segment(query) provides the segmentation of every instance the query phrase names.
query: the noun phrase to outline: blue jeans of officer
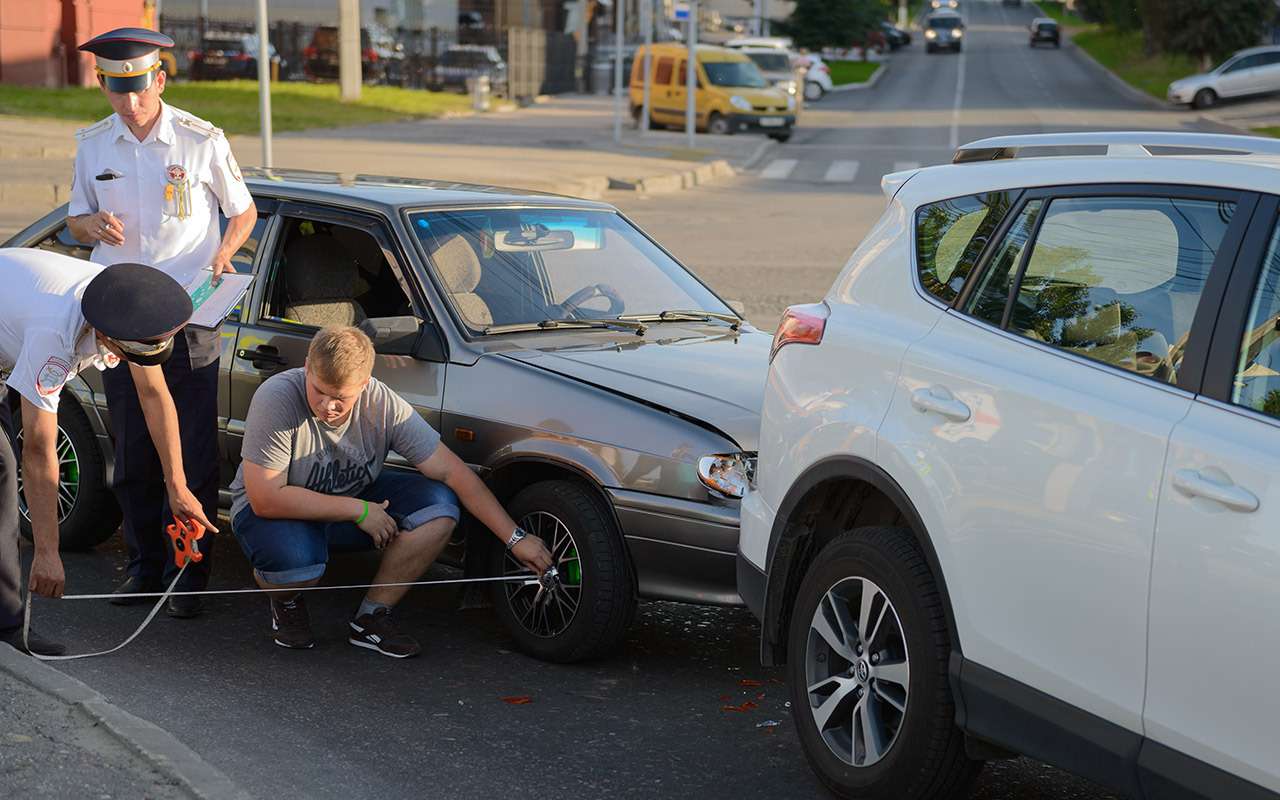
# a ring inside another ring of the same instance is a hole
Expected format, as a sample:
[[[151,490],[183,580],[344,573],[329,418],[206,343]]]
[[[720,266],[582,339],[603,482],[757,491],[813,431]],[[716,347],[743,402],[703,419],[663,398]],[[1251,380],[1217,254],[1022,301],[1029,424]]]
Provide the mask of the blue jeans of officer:
[[[258,517],[250,507],[245,507],[233,521],[234,534],[258,575],[266,582],[275,585],[302,583],[317,579],[324,574],[330,552],[359,552],[375,549],[374,541],[352,522],[328,522]],[[384,469],[376,480],[356,496],[372,503],[388,502],[387,514],[395,520],[402,531],[412,530],[435,519],[448,518],[457,521],[459,517],[459,500],[446,485],[419,474]]]
[[[149,582],[168,582],[176,572],[165,527],[173,521],[160,462],[127,363],[102,373],[115,443],[114,490],[123,513],[123,529],[129,556],[128,574]],[[181,440],[182,460],[188,488],[199,501],[208,520],[217,520],[220,469],[217,410],[219,365],[216,359],[211,364],[193,368],[187,338],[181,334],[175,337],[173,353],[162,369],[177,412]],[[213,538],[208,532],[200,543],[204,559],[189,566],[179,590],[198,590],[206,588],[212,564]]]
[[[22,620],[21,571],[19,544],[19,502],[16,478],[17,472],[17,461],[10,443],[11,423],[10,409],[7,400],[7,388],[0,384],[0,631],[17,627]]]

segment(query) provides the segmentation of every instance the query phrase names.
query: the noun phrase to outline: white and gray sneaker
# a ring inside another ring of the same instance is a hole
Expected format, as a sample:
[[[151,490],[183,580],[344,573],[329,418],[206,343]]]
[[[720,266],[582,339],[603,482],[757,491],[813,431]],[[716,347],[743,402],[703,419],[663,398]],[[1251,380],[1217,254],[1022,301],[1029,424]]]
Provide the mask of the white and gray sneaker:
[[[373,650],[392,658],[407,658],[415,656],[421,652],[421,648],[417,641],[410,636],[399,631],[390,617],[390,609],[380,608],[373,613],[359,616],[350,622],[349,642],[353,645]]]

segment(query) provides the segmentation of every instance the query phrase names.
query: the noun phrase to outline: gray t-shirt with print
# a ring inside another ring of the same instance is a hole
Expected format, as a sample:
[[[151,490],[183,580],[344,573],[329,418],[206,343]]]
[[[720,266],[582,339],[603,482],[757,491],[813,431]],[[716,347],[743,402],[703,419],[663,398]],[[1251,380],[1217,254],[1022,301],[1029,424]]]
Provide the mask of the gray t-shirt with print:
[[[378,380],[372,378],[344,424],[334,427],[315,418],[306,399],[305,368],[294,368],[270,377],[254,394],[247,417],[241,457],[270,470],[288,470],[287,484],[331,495],[356,496],[378,477],[390,449],[414,464],[422,463],[434,453],[440,441],[438,433],[416,413],[410,404]],[[233,521],[248,504],[241,464],[230,488],[233,496],[231,514]]]

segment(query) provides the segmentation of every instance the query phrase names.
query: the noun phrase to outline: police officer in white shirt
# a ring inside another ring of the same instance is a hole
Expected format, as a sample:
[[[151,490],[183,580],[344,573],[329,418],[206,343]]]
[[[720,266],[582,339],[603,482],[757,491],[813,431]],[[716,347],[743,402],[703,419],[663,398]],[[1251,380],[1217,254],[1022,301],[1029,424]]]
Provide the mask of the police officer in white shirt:
[[[91,260],[102,265],[125,261],[154,265],[185,287],[207,275],[216,281],[252,231],[258,214],[227,140],[219,128],[161,101],[166,79],[159,57],[159,47],[173,47],[171,38],[148,29],[122,28],[98,36],[79,48],[94,53],[100,85],[115,114],[79,132],[68,224],[76,239],[95,244]],[[160,461],[149,436],[128,371],[116,371],[103,377],[116,443],[114,488],[124,514],[124,531],[130,557],[127,580],[116,590],[120,593],[157,591],[174,568],[163,529],[167,519]],[[173,358],[164,365],[164,375],[178,412],[189,488],[201,500],[208,518],[216,515],[219,479],[217,436],[218,361],[222,352],[220,332],[189,328],[175,342]],[[211,561],[211,542],[205,558],[186,572],[181,591],[206,588]],[[176,617],[194,617],[204,609],[199,597],[174,597],[167,612]],[[229,221],[224,234],[220,233],[219,206]]]
[[[19,502],[16,479],[17,463],[10,442],[10,407],[4,396],[10,388],[19,395],[23,433],[22,468],[35,548],[28,590],[49,597],[61,597],[66,580],[58,550],[58,500],[57,411],[63,386],[81,370],[93,367],[111,372],[131,372],[138,405],[155,438],[165,484],[169,489],[174,516],[210,527],[210,517],[187,486],[175,408],[160,367],[174,351],[174,341],[192,313],[192,300],[178,283],[158,270],[139,264],[121,264],[105,267],[50,251],[13,248],[0,250],[0,270],[5,288],[0,294],[0,373],[8,375],[0,389],[0,563],[0,640],[25,651],[21,636],[22,608],[19,550]],[[58,656],[64,648],[33,633],[27,641],[32,652]]]

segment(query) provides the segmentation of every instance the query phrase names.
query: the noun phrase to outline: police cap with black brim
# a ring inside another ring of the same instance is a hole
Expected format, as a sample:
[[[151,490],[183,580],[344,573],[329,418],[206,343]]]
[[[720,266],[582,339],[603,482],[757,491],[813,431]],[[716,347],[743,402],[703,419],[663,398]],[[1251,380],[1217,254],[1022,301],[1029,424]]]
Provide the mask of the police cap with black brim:
[[[159,32],[143,28],[119,28],[99,35],[81,45],[78,49],[95,54],[97,73],[111,92],[124,93],[144,91],[151,85],[162,66],[159,55],[159,48],[171,48],[175,45],[173,39]]]
[[[118,345],[126,360],[144,366],[162,365],[172,353],[173,338],[189,320],[193,312],[192,299],[175,279],[155,268],[138,263],[118,263],[105,268],[89,282],[81,299],[82,314],[92,327]]]

